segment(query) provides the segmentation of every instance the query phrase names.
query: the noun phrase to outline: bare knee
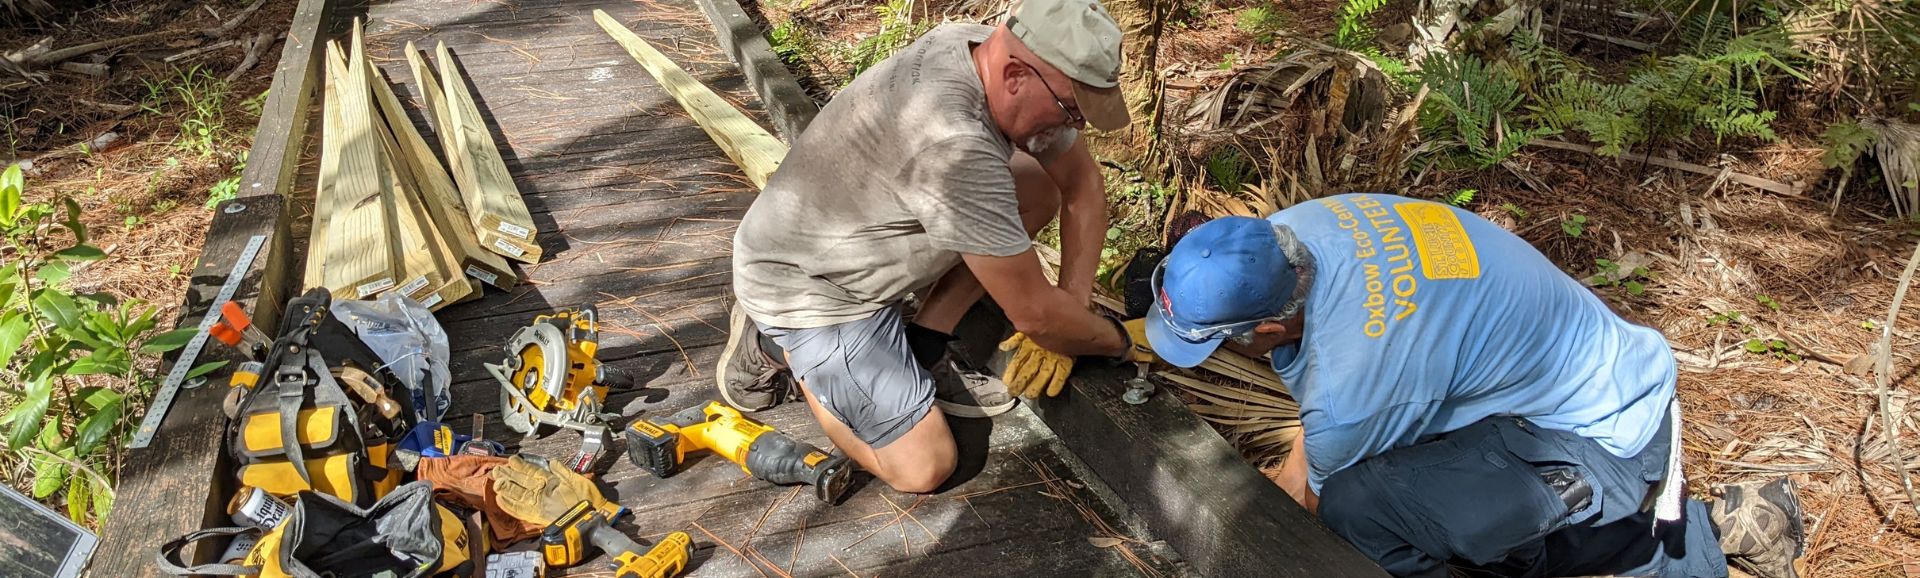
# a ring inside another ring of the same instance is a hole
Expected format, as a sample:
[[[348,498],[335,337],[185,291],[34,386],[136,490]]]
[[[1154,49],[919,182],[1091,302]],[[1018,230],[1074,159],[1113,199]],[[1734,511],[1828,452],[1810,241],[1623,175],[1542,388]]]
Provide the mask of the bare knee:
[[[926,461],[908,468],[897,468],[890,472],[883,480],[896,491],[904,493],[931,493],[938,489],[954,472],[956,464],[952,457],[948,455],[947,459]]]
[[[1016,151],[1010,162],[1010,169],[1013,175],[1019,204],[1019,213],[1029,236],[1035,235],[1049,224],[1059,213],[1062,201],[1058,186],[1035,158],[1023,152]]]
[[[957,448],[943,413],[933,408],[903,436],[885,447],[874,450],[878,468],[871,468],[877,477],[898,491],[908,493],[929,493],[938,489],[955,471],[957,460]]]

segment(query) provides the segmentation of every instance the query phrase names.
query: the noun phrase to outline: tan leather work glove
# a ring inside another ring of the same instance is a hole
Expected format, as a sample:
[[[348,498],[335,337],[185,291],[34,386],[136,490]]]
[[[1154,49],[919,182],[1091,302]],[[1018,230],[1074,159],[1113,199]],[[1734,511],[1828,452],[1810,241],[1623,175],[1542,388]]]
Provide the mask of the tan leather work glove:
[[[1062,391],[1074,364],[1074,358],[1045,349],[1023,333],[1015,333],[1012,337],[1002,342],[997,348],[1001,351],[1013,353],[1001,377],[1012,394],[1034,399],[1044,392],[1048,397],[1056,396]]]
[[[622,506],[606,500],[593,481],[568,469],[558,462],[537,456],[514,455],[504,464],[492,469],[490,474],[498,503],[501,509],[518,519],[544,527],[560,517],[580,501],[590,501],[595,508],[607,514],[609,520],[617,520],[626,511]]]

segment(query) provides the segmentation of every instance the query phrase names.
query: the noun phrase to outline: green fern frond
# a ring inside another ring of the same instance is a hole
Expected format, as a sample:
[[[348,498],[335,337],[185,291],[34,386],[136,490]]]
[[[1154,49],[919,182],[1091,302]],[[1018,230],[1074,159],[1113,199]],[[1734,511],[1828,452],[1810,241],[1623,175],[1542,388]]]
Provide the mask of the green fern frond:
[[[1367,17],[1384,6],[1387,0],[1347,0],[1338,17],[1338,26],[1335,33],[1334,44],[1351,50],[1357,49],[1369,43],[1372,39],[1374,32],[1365,22]]]
[[[1857,121],[1847,121],[1831,125],[1822,135],[1822,145],[1826,152],[1822,155],[1822,164],[1828,168],[1841,168],[1849,170],[1863,153],[1876,142],[1876,133],[1865,129]]]
[[[1512,114],[1523,98],[1518,82],[1508,68],[1488,65],[1472,55],[1456,54],[1431,55],[1423,61],[1421,76],[1430,89],[1428,100],[1422,105],[1418,118],[1422,132],[1432,136],[1446,165],[1485,168],[1494,166],[1533,139],[1558,132],[1550,127],[1525,127],[1525,118]]]

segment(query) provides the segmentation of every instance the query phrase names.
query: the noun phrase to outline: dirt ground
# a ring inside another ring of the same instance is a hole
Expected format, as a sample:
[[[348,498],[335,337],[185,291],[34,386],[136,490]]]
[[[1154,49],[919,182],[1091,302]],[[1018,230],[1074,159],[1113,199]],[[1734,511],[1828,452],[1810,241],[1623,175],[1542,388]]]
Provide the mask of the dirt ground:
[[[230,21],[253,2],[246,0],[192,2],[146,0],[105,3],[44,22],[23,21],[0,27],[0,53],[18,51],[43,40],[58,48],[158,31],[178,31],[172,36],[96,52],[72,62],[107,64],[107,75],[95,76],[55,69],[38,83],[0,75],[0,163],[24,165],[28,201],[68,196],[79,202],[94,243],[109,255],[74,276],[74,291],[102,291],[123,299],[136,298],[163,307],[160,318],[171,319],[187,284],[211,213],[204,205],[218,182],[237,175],[241,154],[249,147],[261,97],[267,90],[294,4],[269,2],[224,35],[203,34]],[[266,44],[257,49],[259,61],[226,82],[246,55],[246,43],[268,33]]]
[[[79,203],[92,243],[108,256],[76,269],[68,284],[74,293],[106,293],[123,302],[136,299],[158,308],[159,331],[172,330],[212,214],[207,205],[216,188],[234,189],[267,90],[294,7],[293,2],[265,2],[241,20],[250,0],[193,1],[129,0],[64,11],[45,21],[0,19],[0,55],[26,50],[40,42],[53,49],[157,33],[161,35],[84,55],[68,62],[105,68],[101,76],[54,68],[33,71],[45,75],[30,80],[0,72],[0,166],[20,164],[26,180],[25,201],[44,202],[67,196]],[[10,453],[0,454],[0,478],[20,489],[32,481],[31,467]],[[131,392],[125,422],[140,418],[149,392]],[[251,43],[257,61],[241,69]],[[0,405],[11,406],[15,400],[0,395]],[[139,361],[151,368],[158,360],[149,357]],[[118,456],[109,459],[108,471],[117,468]]]

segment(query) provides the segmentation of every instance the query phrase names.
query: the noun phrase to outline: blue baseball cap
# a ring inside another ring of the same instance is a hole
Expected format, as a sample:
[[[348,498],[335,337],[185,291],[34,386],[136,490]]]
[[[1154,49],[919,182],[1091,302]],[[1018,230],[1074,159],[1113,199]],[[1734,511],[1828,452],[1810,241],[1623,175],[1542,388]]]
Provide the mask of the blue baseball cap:
[[[1281,247],[1272,224],[1262,218],[1233,216],[1216,219],[1194,228],[1174,246],[1154,275],[1155,298],[1146,323],[1147,338],[1157,356],[1178,367],[1194,367],[1206,359],[1237,329],[1250,330],[1239,325],[1268,319],[1282,311],[1296,289],[1297,275]]]

